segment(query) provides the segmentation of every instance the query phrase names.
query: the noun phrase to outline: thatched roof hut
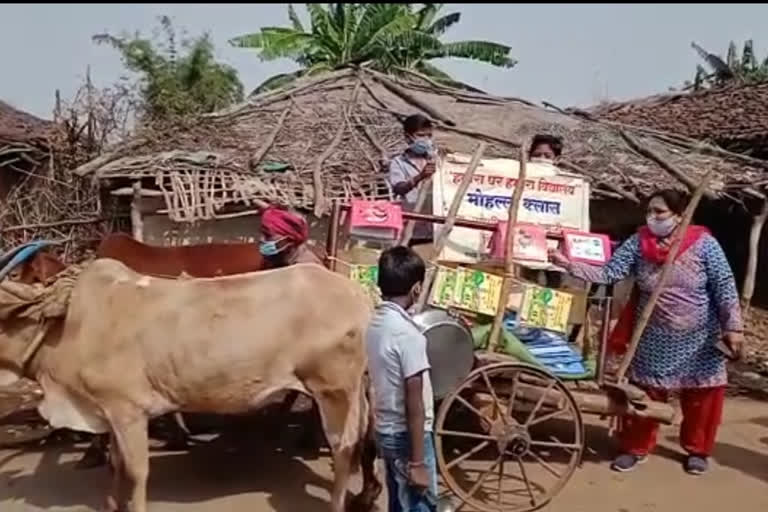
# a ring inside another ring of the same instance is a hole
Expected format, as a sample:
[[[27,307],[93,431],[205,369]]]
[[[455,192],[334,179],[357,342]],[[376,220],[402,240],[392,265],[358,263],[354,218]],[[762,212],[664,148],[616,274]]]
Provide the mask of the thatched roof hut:
[[[53,123],[19,110],[0,100],[0,200],[6,197],[12,186],[25,176],[47,166],[53,137],[55,131]]]
[[[113,214],[102,211],[98,194],[90,182],[73,176],[69,170],[89,154],[80,142],[80,129],[71,139],[65,124],[42,119],[17,109],[0,100],[0,249],[4,250],[35,239],[44,239],[56,243],[63,256],[75,260],[85,247],[101,236],[113,222]]]
[[[342,70],[257,96],[229,110],[205,116],[193,125],[161,135],[146,133],[76,170],[79,175],[92,175],[114,189],[139,181],[164,200],[166,213],[175,221],[190,221],[245,214],[259,201],[276,202],[325,213],[329,200],[353,196],[384,197],[388,194],[381,163],[402,149],[401,117],[419,111],[436,120],[438,144],[453,152],[471,152],[480,140],[491,143],[486,155],[517,157],[520,144],[538,131],[561,135],[566,145],[561,166],[588,178],[595,197],[634,200],[660,187],[692,188],[710,166],[717,172],[709,195],[738,199],[763,181],[767,163],[669,134],[593,120],[557,109],[540,107],[523,99],[493,96],[446,88],[414,74],[409,80],[396,79],[368,70]]]
[[[666,93],[619,103],[606,103],[590,109],[590,113],[599,119],[646,127],[676,134],[699,140],[707,140],[725,149],[736,152],[742,152],[758,158],[768,159],[768,82],[750,84],[735,84],[731,86],[699,91]]]

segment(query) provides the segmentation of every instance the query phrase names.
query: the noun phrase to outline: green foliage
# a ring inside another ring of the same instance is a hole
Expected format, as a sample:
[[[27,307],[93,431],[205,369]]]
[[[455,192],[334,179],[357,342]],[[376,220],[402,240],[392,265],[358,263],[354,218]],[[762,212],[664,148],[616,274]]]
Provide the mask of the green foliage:
[[[255,92],[260,92],[282,86],[299,77],[320,71],[338,69],[352,65],[364,65],[385,73],[398,74],[406,70],[418,71],[437,81],[456,86],[461,85],[428,61],[438,58],[465,58],[489,63],[496,66],[509,68],[515,65],[508,46],[486,41],[465,41],[445,43],[439,39],[449,28],[460,21],[462,14],[455,12],[440,16],[443,4],[403,4],[339,3],[335,4],[305,4],[311,21],[307,30],[291,4],[287,9],[291,27],[263,27],[259,32],[237,36],[229,41],[233,46],[258,50],[259,57],[266,61],[282,58],[292,59],[302,67],[299,71],[270,78],[259,86]]]
[[[108,44],[120,52],[125,68],[139,75],[142,102],[142,113],[147,121],[154,121],[209,112],[224,108],[243,99],[243,87],[234,68],[215,60],[213,45],[208,34],[177,42],[176,34],[168,17],[164,16],[159,21],[165,38],[160,42],[141,37],[138,33],[131,36],[125,35],[118,37],[107,34],[94,35],[92,39],[96,44]]]
[[[735,82],[742,83],[756,83],[768,80],[768,57],[759,63],[754,51],[753,40],[746,40],[740,56],[736,42],[731,41],[728,48],[725,59],[708,52],[695,43],[691,45],[708,65],[709,71],[698,64],[693,82],[686,82],[686,87],[695,90],[725,86]]]

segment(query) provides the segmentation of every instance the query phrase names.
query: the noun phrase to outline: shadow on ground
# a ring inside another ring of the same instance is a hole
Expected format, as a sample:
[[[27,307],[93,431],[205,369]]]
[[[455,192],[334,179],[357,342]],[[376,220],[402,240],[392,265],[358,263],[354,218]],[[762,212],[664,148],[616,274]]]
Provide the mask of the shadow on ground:
[[[719,466],[732,469],[762,481],[768,483],[768,458],[767,454],[725,442],[716,442],[712,458]],[[682,464],[687,456],[681,448],[673,449],[663,446],[659,446],[655,449],[654,454]],[[678,443],[680,439],[676,436],[668,436],[667,441]],[[768,438],[764,438],[762,442],[766,442]]]
[[[174,454],[155,454],[151,458],[148,498],[154,502],[195,503],[217,498],[257,492],[266,494],[271,505],[276,511],[321,510],[327,506],[331,482],[315,473],[310,467],[291,455],[252,443],[239,442],[235,450],[228,442],[214,442],[194,447],[189,452]],[[39,463],[30,474],[4,469],[20,452],[11,454],[0,460],[0,501],[8,499],[22,500],[26,505],[46,508],[84,505],[99,510],[109,485],[109,476],[106,467],[81,472],[74,468],[74,462],[62,462],[62,457],[73,453],[78,454],[82,451],[70,445],[26,448],[27,453],[37,449],[43,453]],[[290,477],[275,479],[276,473]],[[93,491],[103,487],[104,493]]]

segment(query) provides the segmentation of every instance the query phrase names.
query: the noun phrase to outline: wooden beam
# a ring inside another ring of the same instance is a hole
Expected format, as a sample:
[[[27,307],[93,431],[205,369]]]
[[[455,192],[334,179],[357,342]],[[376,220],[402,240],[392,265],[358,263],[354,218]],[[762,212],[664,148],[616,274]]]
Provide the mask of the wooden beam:
[[[762,200],[759,212],[753,217],[748,246],[748,257],[742,289],[742,298],[743,320],[746,325],[750,311],[751,301],[754,293],[761,235],[768,215],[768,201]]]
[[[620,128],[619,132],[621,136],[630,147],[632,149],[642,156],[654,162],[665,170],[675,178],[684,184],[692,192],[696,190],[697,186],[695,182],[692,178],[652,150],[635,139],[624,130]],[[706,190],[702,192],[705,197],[713,200],[718,197],[710,191]]]
[[[417,213],[423,213],[424,206],[431,190],[433,186],[433,178],[430,176],[429,178],[421,183],[419,187],[417,198],[413,211]],[[418,221],[412,220],[408,220],[399,243],[401,245],[408,246],[412,238],[414,229]]]
[[[487,143],[481,142],[474,153],[469,165],[463,176],[457,191],[453,198],[452,202],[443,225],[434,246],[435,258],[439,260],[439,255],[444,249],[456,220],[461,203],[473,179],[476,170],[480,165],[483,154],[487,147]],[[432,283],[437,272],[437,269],[432,269],[426,277],[416,307],[416,311],[420,312],[423,308],[431,291]]]
[[[454,126],[457,124],[452,119],[427,103],[416,97],[411,94],[403,88],[382,74],[370,70],[366,70],[374,79],[391,92],[406,102],[428,114],[429,116],[442,122],[449,126]]]
[[[143,220],[140,208],[142,196],[141,193],[141,181],[136,181],[133,185],[133,199],[131,203],[131,214],[132,234],[134,239],[140,242],[144,242],[143,231]]]
[[[267,138],[262,145],[250,158],[248,164],[249,168],[253,171],[256,172],[261,161],[273,145],[291,110],[292,104],[289,104],[283,111],[279,118],[277,123]]]
[[[498,349],[501,339],[500,335],[508,297],[511,290],[515,267],[513,257],[514,229],[518,219],[519,209],[523,194],[526,187],[527,169],[527,161],[526,144],[521,145],[520,150],[518,179],[516,183],[508,213],[505,254],[505,273],[502,283],[501,295],[492,326],[489,341],[489,351],[494,352]]]
[[[133,197],[135,193],[134,187],[123,187],[110,191],[110,195],[121,197]],[[163,197],[163,193],[161,191],[149,189],[140,188],[139,193],[142,197]]]

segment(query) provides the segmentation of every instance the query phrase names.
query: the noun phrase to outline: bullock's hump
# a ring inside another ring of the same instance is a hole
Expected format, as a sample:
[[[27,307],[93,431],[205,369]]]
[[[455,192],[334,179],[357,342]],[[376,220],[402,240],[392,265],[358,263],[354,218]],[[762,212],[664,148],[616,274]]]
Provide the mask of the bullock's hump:
[[[101,281],[116,282],[137,281],[142,277],[120,261],[108,258],[101,258],[95,260],[85,267],[80,276],[80,281],[86,281],[94,279]]]

